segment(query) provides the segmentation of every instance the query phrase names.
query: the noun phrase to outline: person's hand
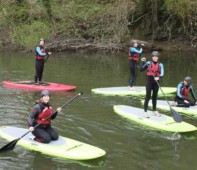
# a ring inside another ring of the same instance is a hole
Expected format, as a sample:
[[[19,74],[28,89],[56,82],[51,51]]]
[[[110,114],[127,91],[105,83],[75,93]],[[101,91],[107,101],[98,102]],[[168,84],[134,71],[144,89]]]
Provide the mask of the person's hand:
[[[32,127],[29,127],[29,131],[31,132],[34,131],[34,127],[30,126]]]
[[[59,112],[63,109],[60,107],[59,107],[57,108],[57,112]]]
[[[188,100],[184,100],[185,103],[189,103],[189,101]]]
[[[144,57],[140,59],[142,60],[140,61],[146,61],[146,58]]]
[[[141,46],[144,47],[144,43],[142,43]]]
[[[155,77],[154,80],[157,81],[159,80],[159,77]]]
[[[52,53],[53,52],[48,52],[48,55],[51,55]]]

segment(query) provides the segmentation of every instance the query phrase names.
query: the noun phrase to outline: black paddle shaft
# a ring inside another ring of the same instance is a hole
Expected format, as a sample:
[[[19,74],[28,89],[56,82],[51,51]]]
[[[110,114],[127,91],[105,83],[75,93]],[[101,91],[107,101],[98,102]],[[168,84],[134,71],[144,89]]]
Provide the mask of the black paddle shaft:
[[[181,123],[183,121],[182,116],[173,109],[172,108],[168,100],[167,99],[166,95],[165,94],[158,81],[156,80],[155,80],[161,91],[164,96],[167,103],[170,108],[170,111],[174,120],[179,123]],[[153,78],[155,78],[154,75]]]
[[[1,148],[0,149],[0,153],[3,152],[9,151],[13,150],[15,146],[18,141],[29,133],[31,132],[29,131],[26,132],[26,133],[21,136],[21,137],[14,140],[10,142]],[[61,106],[61,108],[63,108],[68,104],[78,97],[79,96],[83,94],[81,91],[80,93],[79,93],[73,97],[68,101]],[[35,128],[37,127],[52,116],[53,115],[57,113],[57,109],[53,114],[49,116],[45,119],[35,126],[33,127]]]

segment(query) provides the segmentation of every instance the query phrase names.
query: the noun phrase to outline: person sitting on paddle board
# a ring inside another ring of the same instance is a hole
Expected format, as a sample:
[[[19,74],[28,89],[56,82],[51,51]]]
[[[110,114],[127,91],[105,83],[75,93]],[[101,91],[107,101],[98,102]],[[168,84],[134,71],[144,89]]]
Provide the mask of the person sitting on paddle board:
[[[51,52],[46,52],[44,46],[45,42],[44,38],[40,38],[40,40],[39,44],[35,49],[35,59],[36,57],[35,64],[35,68],[36,70],[35,77],[34,81],[35,79],[35,84],[37,85],[42,83],[42,77],[44,69],[45,60],[45,56],[48,56],[52,54]]]
[[[130,75],[129,86],[129,90],[135,90],[134,86],[136,78],[136,74],[137,62],[139,61],[140,57],[141,53],[142,55],[143,50],[142,46],[144,46],[144,44],[141,44],[141,45],[140,49],[136,49],[138,48],[138,44],[136,40],[132,41],[132,47],[129,48],[129,56],[128,54],[129,61]]]
[[[180,107],[187,107],[196,105],[196,99],[195,94],[193,88],[191,84],[191,77],[188,76],[184,78],[183,82],[181,82],[178,84],[176,93],[175,100],[178,104],[177,106]],[[189,93],[191,93],[191,95],[193,99],[193,100],[188,98]]]
[[[146,95],[144,105],[144,114],[143,116],[148,118],[149,117],[147,113],[148,105],[149,101],[151,97],[151,92],[153,92],[152,95],[152,99],[153,111],[154,115],[159,116],[160,116],[160,113],[156,110],[157,98],[158,93],[159,89],[159,82],[160,78],[164,76],[164,69],[163,64],[158,62],[159,58],[159,52],[157,51],[153,51],[152,54],[152,61],[147,61],[146,63],[146,58],[142,58],[141,61],[142,61],[140,64],[140,70],[141,72],[145,70],[146,70],[147,83],[146,86]]]
[[[52,107],[50,103],[49,104],[50,96],[49,91],[47,90],[43,90],[41,93],[41,97],[36,103],[28,117],[28,123],[29,129],[35,137],[34,140],[38,142],[47,143],[48,143],[52,140],[57,140],[59,136],[57,132],[51,126],[51,120],[55,119],[57,115],[58,111],[59,113],[61,111],[61,107],[58,107],[57,109],[57,113],[53,114],[52,116]],[[35,126],[40,123],[41,123],[39,126],[34,129],[34,125]],[[47,121],[42,122],[45,118],[46,120]],[[51,117],[48,119],[46,119],[47,117]]]

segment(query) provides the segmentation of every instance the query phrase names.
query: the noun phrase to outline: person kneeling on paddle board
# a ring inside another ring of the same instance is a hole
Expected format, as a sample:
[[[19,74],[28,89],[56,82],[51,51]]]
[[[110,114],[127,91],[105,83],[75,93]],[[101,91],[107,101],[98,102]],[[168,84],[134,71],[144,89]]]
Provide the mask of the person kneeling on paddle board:
[[[57,132],[51,126],[51,119],[55,119],[57,115],[57,113],[61,111],[61,107],[59,107],[57,108],[57,112],[54,113],[56,114],[53,114],[52,107],[49,102],[50,98],[50,95],[48,90],[43,90],[41,93],[41,97],[36,103],[28,117],[28,121],[29,129],[35,137],[34,140],[40,142],[44,143],[48,143],[52,140],[57,140],[59,136]],[[37,124],[41,124],[38,127],[34,128]],[[47,119],[45,118],[50,117]],[[43,121],[44,120],[46,121]]]
[[[40,38],[40,40],[39,47],[38,45],[35,49],[35,59],[36,57],[35,66],[36,71],[35,78],[35,84],[37,85],[42,83],[42,77],[44,69],[45,60],[45,56],[48,56],[52,54],[51,52],[46,52],[44,46],[45,42],[44,38]]]
[[[146,58],[142,58],[141,61],[142,61],[140,64],[140,70],[141,72],[145,70],[146,70],[147,83],[146,86],[146,95],[144,105],[144,113],[143,117],[149,118],[147,117],[149,117],[147,113],[148,105],[149,101],[151,97],[151,93],[153,90],[152,99],[153,111],[154,115],[159,116],[160,116],[160,114],[157,110],[156,112],[156,107],[157,97],[159,89],[159,82],[160,78],[164,76],[164,69],[163,64],[158,62],[159,56],[159,52],[155,51],[153,51],[152,54],[152,61],[147,61],[146,63]]]
[[[177,106],[180,107],[188,107],[196,105],[196,99],[195,94],[193,88],[191,84],[191,77],[188,76],[184,78],[183,82],[181,82],[178,84],[176,93],[175,100],[178,104]],[[193,100],[188,98],[189,93],[191,93],[191,95],[193,99]]]

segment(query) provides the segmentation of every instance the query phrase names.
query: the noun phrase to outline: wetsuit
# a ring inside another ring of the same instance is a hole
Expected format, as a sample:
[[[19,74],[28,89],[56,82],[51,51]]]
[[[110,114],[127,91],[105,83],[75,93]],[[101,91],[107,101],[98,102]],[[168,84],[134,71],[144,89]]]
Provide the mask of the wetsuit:
[[[44,70],[45,56],[49,55],[45,52],[45,51],[44,47],[40,46],[38,46],[35,48],[36,58],[35,65],[36,71],[35,78],[35,82],[36,84],[38,80],[41,84],[43,72]]]
[[[143,49],[141,47],[140,50],[138,50],[134,47],[131,47],[129,50],[129,54],[128,58],[129,56],[129,60],[130,76],[129,85],[130,87],[134,86],[136,77],[136,71],[137,63],[139,59],[141,54],[142,54]]]
[[[57,114],[58,113],[56,113],[52,115],[52,108],[50,104],[48,103],[43,103],[39,101],[38,101],[34,107],[33,108],[31,112],[28,117],[28,125],[29,127],[33,126],[33,127],[38,124],[45,119],[47,118],[45,117],[51,116],[51,117],[42,123],[37,127],[35,129],[32,133],[35,137],[34,140],[44,143],[48,143],[52,140],[57,140],[59,136],[57,132],[51,126],[51,120],[56,118]]]
[[[164,68],[162,63],[154,62],[150,61],[144,62],[144,61],[140,63],[140,71],[144,71],[144,70],[148,71],[146,73],[147,80],[146,89],[146,95],[144,105],[144,111],[147,112],[148,106],[149,101],[151,97],[151,93],[153,90],[152,99],[153,111],[156,111],[156,106],[157,98],[159,87],[158,85],[159,81],[158,82],[158,83],[153,79],[156,77],[157,77],[161,78],[164,74]]]
[[[185,107],[194,106],[196,103],[196,99],[194,91],[192,85],[185,86],[183,82],[180,82],[177,87],[177,93],[176,91],[175,101],[179,104],[176,106],[181,107]],[[193,99],[194,100],[189,99],[188,96],[190,92],[191,94],[191,95]],[[184,102],[184,100],[187,100],[189,103]]]

